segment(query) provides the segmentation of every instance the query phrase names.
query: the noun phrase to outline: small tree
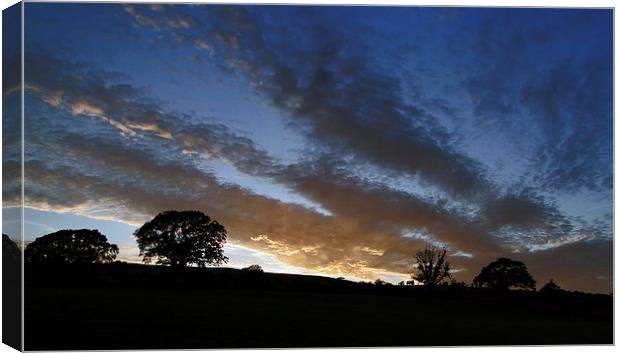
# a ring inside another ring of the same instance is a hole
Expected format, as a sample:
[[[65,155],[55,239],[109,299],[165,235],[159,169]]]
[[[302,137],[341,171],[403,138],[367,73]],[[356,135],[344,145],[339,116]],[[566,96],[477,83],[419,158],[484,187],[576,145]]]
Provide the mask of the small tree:
[[[143,261],[147,263],[156,258],[156,263],[174,266],[186,266],[193,264],[203,267],[209,264],[219,265],[228,261],[227,257],[223,255],[223,247],[226,241],[227,234],[224,226],[199,211],[167,211],[159,214],[152,220],[146,223],[134,232]]]
[[[427,245],[425,249],[416,253],[416,267],[411,277],[416,281],[420,282],[427,286],[435,286],[441,283],[444,278],[451,278],[449,262],[446,259],[447,249],[443,248],[441,249],[431,245]]]
[[[499,258],[482,269],[479,275],[474,278],[473,282],[476,286],[485,287],[502,290],[507,290],[512,287],[535,290],[535,281],[529,273],[524,263],[506,258]]]
[[[38,238],[27,246],[24,254],[26,262],[52,264],[74,264],[97,263],[106,263],[114,261],[117,255],[119,250],[117,246],[108,242],[106,236],[102,234],[97,230],[91,230],[85,229],[73,230],[69,229],[67,230],[61,230]]]
[[[374,285],[379,286],[385,286],[389,284],[388,282],[382,280],[382,279],[379,278],[375,280]]]
[[[562,291],[562,289],[552,280],[554,279],[550,279],[540,290],[540,292],[545,293],[549,293]]]
[[[259,265],[258,264],[255,264],[251,265],[242,269],[243,271],[255,273],[262,273],[264,272],[263,268]]]

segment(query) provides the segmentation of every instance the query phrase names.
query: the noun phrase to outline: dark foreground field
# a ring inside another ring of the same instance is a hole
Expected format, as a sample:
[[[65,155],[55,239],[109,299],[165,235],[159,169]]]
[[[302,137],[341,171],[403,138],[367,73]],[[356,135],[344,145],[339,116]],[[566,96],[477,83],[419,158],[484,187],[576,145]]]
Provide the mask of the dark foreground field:
[[[611,296],[562,293],[551,295],[521,292],[502,294],[471,288],[444,288],[431,292],[417,288],[392,286],[379,287],[320,277],[269,274],[251,274],[229,269],[175,269],[135,265],[102,265],[85,268],[26,268],[25,345],[26,350],[199,348],[274,347],[412,346],[482,345],[597,344],[613,344],[612,300]]]

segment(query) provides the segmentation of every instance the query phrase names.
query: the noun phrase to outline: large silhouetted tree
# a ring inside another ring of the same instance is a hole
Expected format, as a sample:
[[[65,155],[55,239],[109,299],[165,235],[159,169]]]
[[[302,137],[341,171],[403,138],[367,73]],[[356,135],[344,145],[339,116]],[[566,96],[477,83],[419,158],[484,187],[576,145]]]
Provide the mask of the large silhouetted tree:
[[[61,230],[38,238],[26,247],[24,256],[26,262],[52,264],[75,264],[112,262],[116,257],[118,253],[118,246],[109,243],[105,235],[102,234],[97,230],[82,229],[76,230],[67,229],[69,230]]]
[[[441,249],[431,245],[428,245],[425,249],[416,253],[416,268],[412,274],[412,278],[419,282],[421,282],[427,286],[435,286],[441,283],[444,278],[451,278],[449,262],[446,259],[447,250],[445,248]]]
[[[510,288],[519,288],[535,290],[535,281],[529,273],[524,263],[506,258],[499,258],[482,269],[479,275],[475,277],[473,281],[475,285],[485,287],[502,290],[507,290]]]
[[[203,267],[209,264],[218,265],[227,262],[228,258],[223,255],[223,247],[226,241],[227,234],[224,226],[199,211],[167,211],[159,214],[152,220],[146,223],[134,233],[144,262],[150,262],[155,259],[156,263],[174,266],[187,266],[193,264]]]

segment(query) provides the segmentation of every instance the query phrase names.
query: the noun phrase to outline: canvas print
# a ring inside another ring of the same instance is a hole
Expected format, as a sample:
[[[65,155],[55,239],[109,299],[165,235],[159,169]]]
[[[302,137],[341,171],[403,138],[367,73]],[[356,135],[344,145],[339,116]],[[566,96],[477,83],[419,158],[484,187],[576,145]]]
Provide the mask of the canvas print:
[[[613,344],[613,9],[201,4],[24,2],[3,11],[3,342],[19,350],[76,350],[348,347]]]

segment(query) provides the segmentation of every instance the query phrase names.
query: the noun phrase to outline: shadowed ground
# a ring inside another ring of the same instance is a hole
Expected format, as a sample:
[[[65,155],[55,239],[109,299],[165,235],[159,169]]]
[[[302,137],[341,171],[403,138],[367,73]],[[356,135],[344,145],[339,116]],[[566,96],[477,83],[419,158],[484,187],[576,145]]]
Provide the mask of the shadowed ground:
[[[379,287],[319,277],[269,274],[249,274],[229,269],[193,269],[177,270],[159,267],[132,265],[105,265],[86,268],[35,269],[27,267],[26,310],[26,350],[194,348],[374,346],[545,344],[611,344],[613,340],[612,297],[608,296],[567,293],[559,296],[545,296],[539,293],[518,292],[502,295],[472,288],[446,288],[432,293],[415,288],[401,287]],[[67,286],[72,280],[80,286]]]

